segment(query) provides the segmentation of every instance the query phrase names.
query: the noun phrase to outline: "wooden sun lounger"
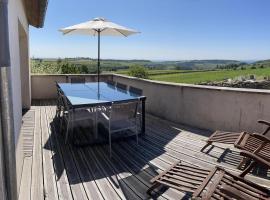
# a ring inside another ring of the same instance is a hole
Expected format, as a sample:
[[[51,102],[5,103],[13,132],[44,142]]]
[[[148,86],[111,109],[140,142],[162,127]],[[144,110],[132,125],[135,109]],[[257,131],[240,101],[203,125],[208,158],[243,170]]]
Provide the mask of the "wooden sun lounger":
[[[267,160],[265,161],[270,161],[270,138],[264,136],[270,129],[270,123],[265,121],[260,120],[257,122],[261,123],[269,125],[268,126],[264,132],[260,134],[256,133],[251,133],[243,132],[239,133],[235,132],[227,132],[217,131],[212,134],[207,141],[207,144],[200,150],[202,151],[205,149],[214,142],[226,144],[234,144],[235,147],[239,149],[247,151],[255,154],[263,159]],[[250,158],[244,157],[240,163],[239,162],[238,169],[239,169],[244,165],[250,160]]]
[[[270,161],[270,139],[267,137],[263,135],[255,133],[251,133],[243,132],[236,137],[232,134],[231,139],[227,139],[227,137],[222,137],[224,136],[219,137],[219,134],[215,134],[214,136],[209,138],[210,142],[214,142],[225,141],[225,142],[232,141],[235,147],[242,150],[252,153],[264,160],[266,161]],[[247,163],[250,159],[249,157],[244,157],[238,166],[239,169]]]
[[[221,167],[217,166],[211,170],[205,169],[188,164],[184,164],[183,162],[179,161],[171,166],[171,167],[151,180],[152,186],[148,189],[147,193],[151,196],[151,192],[161,186],[165,186],[179,190],[191,193],[193,199],[212,199],[210,198],[219,199],[232,199],[241,196],[240,200],[241,199],[251,200],[260,199],[264,200],[269,198],[270,191],[267,189],[243,178],[246,173],[244,172],[237,176],[225,170]],[[245,156],[250,152],[240,152]],[[255,158],[253,163],[261,162]],[[251,168],[254,167],[254,164],[250,164]]]
[[[239,139],[240,135],[244,132],[233,132],[219,131],[220,130],[216,131],[208,138],[207,143],[201,150],[202,152],[205,149],[214,142],[226,144],[235,144],[235,142]],[[269,132],[270,128],[270,122],[263,120],[258,120],[258,123],[263,124],[267,126],[265,130],[260,134],[263,135],[264,135]]]

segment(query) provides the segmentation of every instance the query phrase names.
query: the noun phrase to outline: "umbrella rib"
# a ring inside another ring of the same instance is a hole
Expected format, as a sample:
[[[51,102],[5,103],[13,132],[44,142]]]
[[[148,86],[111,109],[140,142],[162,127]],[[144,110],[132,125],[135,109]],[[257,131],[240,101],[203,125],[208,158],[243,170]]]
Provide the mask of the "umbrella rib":
[[[126,35],[119,30],[117,29],[113,29],[117,31],[124,36],[127,37],[127,35]]]
[[[96,32],[94,32],[94,36],[96,36],[96,33],[99,32],[101,33],[102,32],[108,28],[104,28],[102,29],[92,29]]]
[[[77,29],[72,29],[70,30],[66,31],[68,32],[63,32],[64,36],[65,35],[71,32],[76,30]]]

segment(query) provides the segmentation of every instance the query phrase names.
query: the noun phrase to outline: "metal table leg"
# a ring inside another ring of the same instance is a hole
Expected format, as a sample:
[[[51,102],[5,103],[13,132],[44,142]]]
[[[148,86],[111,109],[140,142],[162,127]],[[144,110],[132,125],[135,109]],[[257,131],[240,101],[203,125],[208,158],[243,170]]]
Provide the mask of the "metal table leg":
[[[97,123],[98,113],[97,114],[98,110],[96,107],[94,108],[95,114],[94,129],[94,136],[96,140],[98,137],[98,123],[97,125],[98,121]]]
[[[144,135],[145,135],[145,99],[143,99],[142,102],[142,113],[141,118],[142,116],[141,130],[141,134]]]

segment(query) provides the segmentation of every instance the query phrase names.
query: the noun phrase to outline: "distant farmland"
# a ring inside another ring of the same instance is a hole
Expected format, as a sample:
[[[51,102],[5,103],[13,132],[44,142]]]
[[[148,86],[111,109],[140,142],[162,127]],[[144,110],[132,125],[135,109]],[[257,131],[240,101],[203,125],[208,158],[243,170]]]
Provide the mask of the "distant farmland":
[[[197,84],[203,82],[216,81],[220,81],[229,78],[233,78],[241,76],[245,76],[254,75],[258,77],[258,78],[262,78],[268,76],[270,76],[270,68],[261,68],[257,69],[251,69],[239,70],[241,69],[233,70],[225,70],[209,71],[205,71],[201,72],[199,71],[193,72],[195,71],[173,73],[169,74],[154,74],[151,71],[152,75],[150,73],[150,79],[154,80],[170,82],[183,83]]]
[[[114,73],[128,75],[131,67],[136,66],[143,66],[149,75],[149,79],[161,81],[196,84],[203,82],[219,81],[230,78],[253,75],[260,79],[270,76],[270,60],[259,61],[249,64],[231,60],[204,60],[182,61],[170,61],[156,62],[145,60],[102,60],[101,65],[101,69],[102,73]],[[97,65],[96,60],[87,58],[73,58],[57,59],[31,59],[31,72],[34,74],[93,74],[97,73]],[[229,66],[234,67],[230,64],[235,64],[235,68],[225,68]]]

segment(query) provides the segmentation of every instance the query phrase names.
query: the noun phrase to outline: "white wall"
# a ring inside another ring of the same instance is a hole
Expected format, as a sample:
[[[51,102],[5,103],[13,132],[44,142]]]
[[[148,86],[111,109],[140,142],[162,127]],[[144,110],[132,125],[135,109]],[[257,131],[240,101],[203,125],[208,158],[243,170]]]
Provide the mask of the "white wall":
[[[14,123],[15,133],[16,155],[16,160],[18,187],[19,187],[20,180],[23,162],[23,158],[22,147],[20,137],[20,132],[22,117],[22,113],[21,90],[21,79],[20,64],[20,60],[19,37],[20,37],[19,30],[20,25],[24,29],[27,36],[28,36],[28,24],[22,0],[9,0],[8,9],[9,31],[10,54],[11,58],[11,69],[12,87],[13,103]]]
[[[147,96],[146,105],[146,110],[154,115],[176,122],[204,129],[211,130],[244,131],[255,131],[260,132],[264,127],[256,122],[259,119],[264,119],[270,121],[270,90],[266,90],[246,89],[203,86],[187,84],[177,84],[132,78],[115,74],[113,77],[114,81],[122,83],[129,86],[133,86],[143,89],[143,95]]]

